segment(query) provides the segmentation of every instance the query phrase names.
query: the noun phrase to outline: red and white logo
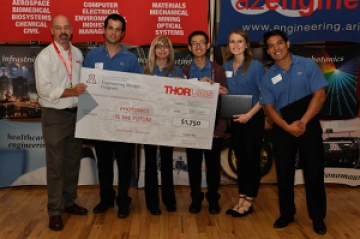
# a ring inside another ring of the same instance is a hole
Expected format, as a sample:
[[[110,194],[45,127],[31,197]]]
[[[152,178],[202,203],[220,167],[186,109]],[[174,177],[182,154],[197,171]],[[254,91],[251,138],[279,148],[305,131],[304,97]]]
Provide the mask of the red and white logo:
[[[303,17],[310,16],[317,10],[338,10],[344,8],[351,10],[353,10],[358,7],[357,1],[352,2],[347,0],[326,1],[324,0],[311,0],[307,1],[303,0],[264,0],[263,1],[257,0],[231,0],[231,3],[234,9],[240,13],[248,15],[257,15],[262,14],[269,11],[275,11],[282,15],[289,17]]]
[[[204,98],[212,98],[213,94],[213,91],[211,90],[207,90],[199,89],[195,90],[191,88],[185,87],[172,86],[168,85],[164,85],[166,95],[167,94],[169,94],[183,96],[188,96]]]

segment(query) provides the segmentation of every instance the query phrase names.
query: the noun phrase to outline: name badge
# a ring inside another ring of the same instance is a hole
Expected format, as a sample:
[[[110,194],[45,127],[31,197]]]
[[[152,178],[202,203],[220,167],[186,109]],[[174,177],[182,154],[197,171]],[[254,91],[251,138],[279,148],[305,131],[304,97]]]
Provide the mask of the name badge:
[[[95,69],[97,69],[102,70],[103,68],[103,62],[96,62],[95,65]]]
[[[276,84],[282,80],[282,78],[281,74],[276,75],[275,77],[271,78],[272,83],[275,84]]]
[[[233,76],[233,72],[231,71],[226,71],[225,73],[227,78],[229,78]]]

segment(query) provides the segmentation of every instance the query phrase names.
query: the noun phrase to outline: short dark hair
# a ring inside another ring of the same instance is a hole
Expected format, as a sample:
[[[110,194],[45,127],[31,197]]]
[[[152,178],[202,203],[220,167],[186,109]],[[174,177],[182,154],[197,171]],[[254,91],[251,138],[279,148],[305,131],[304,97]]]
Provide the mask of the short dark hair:
[[[191,41],[192,37],[199,35],[201,35],[205,37],[206,42],[209,42],[209,37],[204,31],[200,30],[195,30],[197,31],[193,31],[188,37],[188,44],[191,45]]]
[[[264,43],[266,48],[268,48],[267,40],[271,37],[274,36],[279,36],[286,42],[288,42],[288,38],[286,34],[282,31],[280,30],[273,30],[269,31],[265,33],[264,32],[263,39]]]
[[[125,32],[126,28],[126,22],[124,17],[116,13],[114,13],[109,15],[108,15],[104,22],[104,29],[107,28],[108,24],[108,22],[110,19],[115,21],[119,21],[122,22],[122,32]]]

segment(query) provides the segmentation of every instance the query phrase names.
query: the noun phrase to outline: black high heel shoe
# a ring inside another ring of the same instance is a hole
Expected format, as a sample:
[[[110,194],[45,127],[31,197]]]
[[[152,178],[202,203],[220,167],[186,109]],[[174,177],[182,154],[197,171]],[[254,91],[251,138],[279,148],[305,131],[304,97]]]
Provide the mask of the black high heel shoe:
[[[231,208],[225,211],[226,215],[234,215],[232,214],[238,212],[233,208]],[[246,198],[246,196],[244,195],[240,195],[239,198],[247,199]],[[238,203],[238,206],[237,204],[238,208],[240,208],[242,204],[240,206]]]
[[[250,207],[246,208],[245,208],[242,204],[240,208],[242,207],[245,209],[243,210],[242,211],[242,212],[237,211],[233,210],[233,212],[232,216],[235,217],[242,217],[246,216],[250,214],[254,211],[252,203],[253,203],[253,199],[250,199],[246,197],[245,199],[246,201],[251,203]]]

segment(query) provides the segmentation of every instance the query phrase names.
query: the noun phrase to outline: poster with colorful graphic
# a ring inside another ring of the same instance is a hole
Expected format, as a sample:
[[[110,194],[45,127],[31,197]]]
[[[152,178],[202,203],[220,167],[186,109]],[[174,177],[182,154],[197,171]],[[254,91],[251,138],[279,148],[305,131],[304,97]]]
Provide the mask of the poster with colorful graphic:
[[[12,47],[0,46],[0,119],[15,119],[38,118],[41,116],[41,108],[38,102],[38,97],[36,92],[34,68],[34,62],[37,55],[43,48],[38,47],[34,48],[26,47]]]
[[[360,45],[356,45],[352,46],[318,47],[291,46],[290,50],[293,54],[303,56],[312,59],[320,68],[329,84],[327,91],[327,97],[320,115],[322,119],[345,119],[356,118],[358,111],[358,101],[357,97],[358,79],[358,73],[360,61]]]

